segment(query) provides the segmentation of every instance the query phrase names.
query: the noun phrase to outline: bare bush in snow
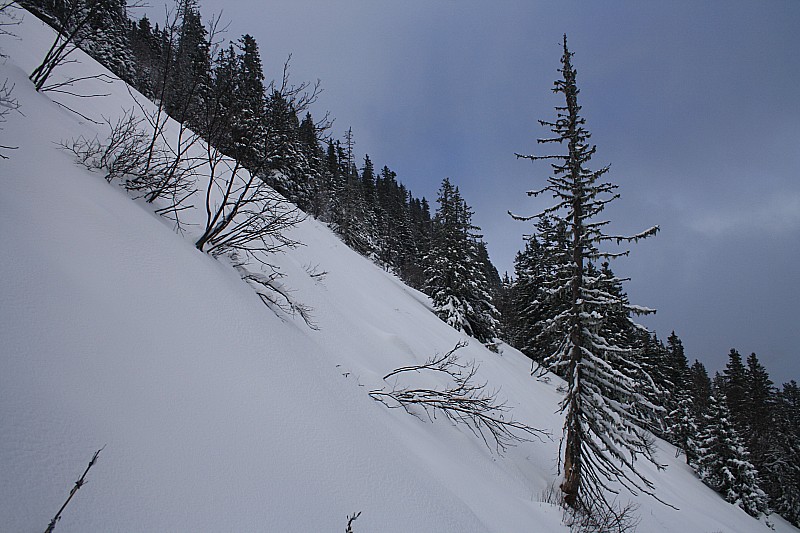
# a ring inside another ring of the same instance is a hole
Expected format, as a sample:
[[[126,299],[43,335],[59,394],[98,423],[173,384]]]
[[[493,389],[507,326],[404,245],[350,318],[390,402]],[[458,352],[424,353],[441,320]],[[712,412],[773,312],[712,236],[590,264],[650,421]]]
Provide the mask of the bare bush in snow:
[[[7,78],[0,87],[0,123],[5,122],[8,114],[19,109],[19,103],[12,95],[14,86],[9,84]],[[0,145],[0,150],[13,150],[17,148],[13,146]],[[0,159],[7,159],[9,158],[0,151]]]
[[[509,445],[529,441],[529,437],[536,437],[540,440],[549,435],[546,431],[534,428],[507,416],[510,409],[505,403],[498,400],[497,393],[488,391],[485,384],[475,383],[478,366],[473,362],[464,363],[456,356],[457,351],[467,346],[467,341],[459,341],[454,348],[443,355],[434,355],[423,364],[398,368],[384,376],[384,380],[406,373],[440,373],[446,375],[451,383],[443,389],[402,386],[395,382],[391,389],[370,390],[370,396],[390,408],[402,408],[410,414],[419,417],[419,412],[414,410],[415,405],[421,408],[432,422],[439,413],[457,425],[464,425],[474,434],[482,439],[489,448],[501,454]]]
[[[631,533],[635,532],[640,521],[637,512],[639,506],[633,502],[624,505],[613,502],[595,502],[588,505],[583,504],[578,508],[573,508],[566,505],[563,494],[554,481],[541,494],[539,501],[563,508],[563,523],[569,528],[571,533]]]
[[[189,149],[196,141],[193,133],[186,137],[182,127],[175,148],[162,141],[164,124],[160,124],[155,136],[144,124],[145,119],[138,118],[132,110],[126,110],[118,120],[103,119],[109,131],[107,138],[101,141],[98,137],[89,139],[82,137],[61,143],[62,148],[72,153],[78,163],[90,170],[103,173],[105,179],[110,183],[117,181],[137,198],[144,198],[149,204],[160,198],[166,200],[166,205],[155,211],[174,220],[180,228],[179,212],[188,207],[182,204],[195,192],[196,175],[201,161],[187,155]]]

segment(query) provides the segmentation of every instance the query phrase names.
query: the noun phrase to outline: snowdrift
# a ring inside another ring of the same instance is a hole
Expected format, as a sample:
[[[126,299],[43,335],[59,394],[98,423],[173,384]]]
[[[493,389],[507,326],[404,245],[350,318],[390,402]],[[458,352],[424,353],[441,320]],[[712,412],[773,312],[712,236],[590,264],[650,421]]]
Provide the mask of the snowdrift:
[[[105,447],[86,484],[75,496],[55,529],[61,532],[116,531],[342,531],[350,513],[363,513],[353,524],[355,532],[484,532],[565,531],[559,509],[540,500],[555,478],[562,419],[557,412],[559,379],[534,380],[527,358],[507,345],[496,355],[473,341],[458,354],[481,365],[477,376],[513,409],[514,418],[552,433],[553,440],[525,442],[500,455],[465,428],[387,408],[369,397],[368,391],[390,386],[381,379],[389,371],[449,350],[464,337],[431,314],[427,298],[347,248],[326,227],[309,217],[290,234],[304,245],[274,258],[295,298],[312,308],[317,331],[295,318],[270,311],[229,265],[197,251],[191,244],[199,229],[190,224],[182,236],[148,207],[79,165],[56,143],[79,137],[105,136],[104,128],[53,103],[52,97],[93,120],[117,117],[136,106],[121,81],[111,86],[88,80],[74,90],[109,95],[88,99],[35,92],[27,78],[53,39],[51,30],[28,14],[13,39],[4,37],[0,44],[8,58],[0,69],[0,83],[7,77],[21,106],[2,126],[0,145],[16,146],[0,164],[0,467],[0,532],[43,531],[97,448]],[[702,485],[667,443],[659,442],[664,472],[644,466],[660,497],[681,510],[674,510],[644,496],[619,495],[640,505],[640,531],[746,532],[768,529]],[[78,62],[63,66],[55,76],[88,76],[105,70],[84,54],[74,55]],[[776,517],[776,531],[795,530]]]

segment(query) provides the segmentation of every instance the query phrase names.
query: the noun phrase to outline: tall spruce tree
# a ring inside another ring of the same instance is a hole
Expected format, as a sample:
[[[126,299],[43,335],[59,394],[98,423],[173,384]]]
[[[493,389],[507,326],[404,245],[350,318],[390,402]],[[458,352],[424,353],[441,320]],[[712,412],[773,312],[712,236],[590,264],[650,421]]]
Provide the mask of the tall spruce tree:
[[[800,528],[800,389],[794,380],[784,384],[782,390],[777,392],[775,413],[772,419],[773,425],[769,431],[769,446],[764,456],[761,474],[764,488],[770,499],[772,509],[794,525]]]
[[[559,350],[561,336],[553,320],[570,308],[568,291],[551,290],[556,279],[560,278],[561,282],[558,286],[566,286],[568,271],[565,267],[570,261],[568,238],[565,223],[556,224],[548,217],[542,217],[536,224],[536,230],[534,234],[526,238],[526,245],[524,250],[518,254],[515,263],[516,280],[512,290],[513,311],[516,318],[516,329],[514,333],[515,346],[540,365]]]
[[[666,431],[663,436],[670,442],[686,453],[687,463],[691,460],[692,451],[688,449],[691,445],[691,439],[695,436],[697,420],[694,415],[693,403],[689,385],[690,373],[682,342],[673,330],[667,340],[662,370],[664,394],[662,404],[667,411],[667,416],[665,421]],[[695,430],[690,429],[694,426]]]
[[[170,63],[167,77],[169,85],[165,92],[167,112],[178,121],[197,127],[203,124],[208,104],[207,100],[211,82],[211,46],[208,40],[208,33],[202,22],[197,0],[182,0],[178,12],[180,19],[178,30],[177,45],[173,44],[171,36],[169,44],[170,49],[166,55]]]
[[[497,314],[479,258],[479,235],[474,232],[479,229],[471,223],[471,210],[461,196],[457,187],[453,186],[449,179],[444,178],[437,199],[439,206],[434,217],[431,247],[427,261],[428,268],[426,272],[428,279],[426,290],[433,300],[434,310],[439,317],[451,326],[472,336],[483,343],[494,343],[497,337],[499,324]]]
[[[244,34],[237,43],[237,56],[235,78],[235,93],[236,107],[231,126],[232,155],[253,172],[258,172],[266,163],[266,103],[264,95],[264,79],[258,46],[252,35]]]
[[[747,424],[746,418],[747,402],[747,371],[737,350],[731,349],[728,355],[729,359],[721,376],[722,390],[725,396],[727,405],[732,417],[732,421],[738,432],[743,435],[746,430]]]
[[[759,472],[763,471],[767,453],[773,436],[776,423],[776,390],[765,367],[760,362],[755,353],[751,353],[747,360],[745,391],[746,398],[745,411],[742,416],[746,428],[745,437],[745,442],[751,454],[752,460]]]
[[[711,393],[712,384],[707,371],[704,365],[696,358],[689,370],[689,381],[688,385],[691,395],[695,418],[697,420],[701,420],[704,416],[709,404]]]
[[[628,346],[617,346],[615,326],[606,317],[624,317],[629,323],[631,314],[647,313],[651,310],[630,305],[625,298],[609,293],[603,281],[588,275],[588,263],[620,255],[601,252],[597,246],[608,241],[630,242],[655,234],[658,226],[631,237],[611,236],[603,232],[606,222],[595,219],[608,203],[617,198],[616,185],[599,181],[609,169],[591,170],[587,166],[597,148],[589,144],[590,133],[585,129],[577,99],[576,71],[573,67],[565,34],[560,71],[563,77],[556,82],[553,91],[564,96],[567,104],[558,108],[556,121],[539,121],[554,133],[553,137],[538,142],[567,144],[567,154],[544,156],[517,156],[533,160],[550,160],[553,173],[544,189],[528,193],[535,196],[550,192],[557,203],[537,217],[548,216],[565,225],[569,238],[570,263],[564,265],[548,290],[568,294],[570,309],[553,319],[553,328],[562,334],[558,349],[547,361],[549,366],[566,376],[568,389],[560,408],[566,415],[561,449],[563,453],[560,463],[564,477],[560,487],[567,505],[575,509],[589,508],[597,502],[609,503],[605,492],[615,480],[632,491],[640,490],[652,495],[653,486],[638,469],[635,459],[643,457],[656,465],[651,437],[641,426],[642,420],[632,406],[650,404],[642,393],[641,368],[635,360],[636,353]]]
[[[699,438],[697,465],[698,474],[704,483],[718,492],[729,502],[740,507],[752,516],[757,517],[768,512],[766,496],[759,486],[758,473],[750,461],[748,452],[734,426],[724,396],[719,400],[712,394]]]
[[[699,429],[691,393],[687,390],[680,390],[673,399],[674,407],[668,414],[666,432],[670,440],[677,448],[676,456],[682,452],[686,458],[686,464],[695,465],[698,455],[698,441]]]

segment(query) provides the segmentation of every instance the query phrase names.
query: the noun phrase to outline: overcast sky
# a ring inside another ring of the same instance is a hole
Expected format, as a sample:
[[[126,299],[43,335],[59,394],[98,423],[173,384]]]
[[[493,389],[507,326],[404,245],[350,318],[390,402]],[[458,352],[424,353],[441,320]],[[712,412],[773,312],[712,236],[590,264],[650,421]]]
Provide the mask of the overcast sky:
[[[606,211],[613,232],[635,232],[658,223],[662,233],[633,247],[631,256],[612,265],[618,275],[632,277],[626,288],[633,303],[658,308],[658,315],[643,322],[665,339],[673,328],[683,340],[689,359],[700,358],[712,374],[723,367],[732,346],[745,356],[755,351],[777,384],[800,377],[800,322],[797,315],[800,244],[800,1],[566,2],[447,0],[295,0],[245,1],[201,0],[204,19],[215,13],[230,23],[227,40],[250,32],[258,41],[268,80],[279,76],[282,63],[291,52],[294,81],[321,79],[324,90],[313,114],[333,113],[335,137],[352,127],[360,160],[367,152],[378,168],[387,164],[414,193],[433,201],[442,178],[449,177],[459,186],[487,240],[491,257],[500,271],[513,271],[513,257],[532,225],[511,220],[506,211],[531,215],[549,202],[527,198],[525,191],[542,187],[550,171],[546,164],[515,159],[514,152],[542,154],[535,140],[548,134],[535,120],[554,118],[554,106],[563,104],[550,90],[558,74],[561,35],[567,33],[578,74],[579,100],[598,149],[594,165],[611,164],[610,181],[619,184],[622,197]]]

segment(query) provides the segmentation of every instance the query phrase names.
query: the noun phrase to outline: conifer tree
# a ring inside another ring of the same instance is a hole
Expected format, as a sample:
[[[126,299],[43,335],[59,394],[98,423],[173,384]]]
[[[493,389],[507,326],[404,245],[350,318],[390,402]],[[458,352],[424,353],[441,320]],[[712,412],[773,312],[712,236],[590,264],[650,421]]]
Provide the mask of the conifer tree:
[[[745,443],[751,455],[753,463],[760,472],[764,470],[764,463],[774,432],[776,421],[776,391],[767,371],[758,359],[754,352],[747,359],[745,390],[745,411],[742,416],[745,427]]]
[[[328,203],[327,199],[332,195],[331,182],[326,173],[325,155],[319,142],[319,131],[309,112],[301,122],[298,131],[299,147],[305,158],[310,172],[311,196],[309,209],[311,214],[316,218],[323,218],[326,214]]]
[[[725,396],[727,405],[732,417],[732,422],[741,435],[745,432],[747,426],[745,413],[747,408],[747,372],[740,355],[737,350],[731,349],[729,353],[729,359],[722,374],[722,390]]]
[[[757,517],[768,512],[766,496],[759,486],[757,471],[749,460],[749,455],[731,420],[731,416],[724,398],[719,400],[712,394],[709,403],[709,408],[704,420],[704,424],[699,436],[697,467],[698,474],[704,483],[718,492],[729,502],[740,507],[752,516]]]
[[[703,420],[709,404],[711,393],[711,381],[705,367],[697,358],[689,370],[689,389],[691,393],[693,407],[696,420]]]
[[[698,457],[698,442],[699,430],[692,397],[688,390],[683,389],[678,391],[674,399],[674,408],[668,413],[666,433],[669,437],[669,441],[677,447],[678,451],[684,454],[687,464],[695,465]]]
[[[771,508],[795,526],[800,528],[800,389],[795,381],[789,381],[776,395],[775,413],[772,419],[772,426],[768,432],[770,436],[768,448],[763,458],[762,470],[760,472],[765,490],[769,496]]]
[[[426,282],[425,271],[425,263],[430,254],[432,227],[432,223],[429,204],[425,198],[418,199],[410,196],[408,204],[411,239],[413,246],[409,248],[410,256],[404,269],[404,278],[412,287],[423,290]]]
[[[77,41],[80,47],[95,59],[123,80],[129,83],[133,82],[135,75],[135,66],[128,39],[126,4],[125,0],[73,0],[64,3],[58,11],[74,9],[76,7],[81,11],[91,14],[77,37]]]
[[[336,191],[337,198],[331,218],[336,232],[348,246],[366,257],[375,258],[378,247],[375,240],[374,231],[374,218],[370,215],[371,210],[364,198],[363,183],[355,162],[354,148],[355,144],[352,128],[348,128],[345,134],[345,144],[343,148],[340,142],[336,144],[336,158],[338,166],[337,174],[338,180]]]
[[[479,229],[471,223],[471,210],[463,200],[457,187],[453,186],[446,177],[442,182],[437,200],[439,206],[434,217],[431,249],[428,257],[426,274],[428,278],[426,290],[433,300],[434,311],[445,322],[484,343],[495,343],[499,325],[487,282],[478,258],[478,240],[480,236],[474,232]]]
[[[641,391],[641,384],[636,382],[641,370],[630,347],[616,345],[616,332],[606,322],[606,316],[631,317],[651,310],[632,306],[624,299],[609,293],[597,276],[588,275],[588,263],[617,255],[599,251],[598,246],[608,241],[629,242],[655,234],[657,226],[632,237],[612,236],[603,232],[606,222],[595,219],[608,203],[618,197],[615,185],[599,181],[609,167],[594,171],[587,166],[597,148],[589,144],[590,135],[581,116],[577,98],[576,72],[571,63],[572,56],[564,35],[561,73],[564,77],[556,82],[553,91],[565,96],[566,106],[557,107],[557,119],[553,122],[539,121],[556,135],[538,142],[567,144],[567,154],[547,156],[519,156],[534,160],[550,160],[553,172],[545,188],[529,193],[534,196],[551,192],[557,203],[538,216],[551,216],[556,222],[565,224],[569,240],[570,263],[565,265],[549,290],[568,294],[570,309],[553,319],[553,329],[563,334],[557,352],[547,360],[549,365],[566,376],[568,389],[560,409],[566,414],[560,464],[564,475],[561,488],[566,504],[572,508],[587,509],[595,502],[609,503],[604,493],[615,480],[632,491],[641,490],[652,495],[652,483],[641,474],[634,461],[640,456],[656,464],[651,438],[639,424],[643,422],[631,406],[649,404]]]
[[[231,156],[240,161],[247,168],[255,172],[261,169],[266,161],[266,104],[264,96],[264,79],[258,45],[252,36],[245,34],[238,41],[235,67],[235,106],[231,124]]]
[[[397,175],[385,165],[376,179],[376,192],[378,204],[379,224],[381,236],[381,247],[379,251],[380,261],[385,265],[394,269],[407,282],[407,270],[415,261],[418,255],[418,250],[412,236],[411,212],[409,202],[410,195],[405,187],[397,182]]]
[[[185,122],[193,126],[198,127],[205,122],[203,117],[208,105],[207,99],[211,83],[211,54],[207,31],[203,25],[196,0],[182,0],[179,9],[180,24],[178,28],[177,45],[173,45],[171,39],[169,45],[172,49],[168,52],[167,58],[172,63],[168,68],[169,73],[168,78],[169,86],[166,91],[166,108],[168,113],[179,122]]]
[[[140,92],[149,98],[154,98],[156,94],[156,88],[160,86],[163,74],[163,61],[161,45],[162,34],[157,25],[153,28],[147,16],[144,16],[135,23],[131,23],[128,32],[128,39],[135,64],[135,76],[133,84]]]
[[[688,386],[689,372],[688,361],[686,357],[683,345],[681,340],[673,330],[667,339],[665,366],[664,373],[666,382],[670,396],[676,396],[679,390],[686,390]]]
[[[690,438],[696,436],[696,429],[694,434],[690,434],[692,425],[696,423],[693,402],[689,387],[690,373],[682,342],[673,330],[667,340],[667,345],[663,350],[663,362],[657,379],[664,393],[661,403],[667,411],[667,416],[665,422],[666,431],[662,436],[687,454],[687,463],[691,458],[691,451],[687,450]]]
[[[267,127],[266,136],[268,177],[267,181],[284,196],[303,210],[309,210],[313,196],[313,173],[302,149],[299,134],[299,121],[291,101],[275,89],[267,100]]]
[[[566,267],[570,260],[566,225],[562,223],[555,225],[549,217],[542,217],[536,224],[536,234],[527,237],[525,249],[518,254],[515,263],[516,280],[513,287],[513,307],[517,323],[515,334],[515,346],[539,364],[558,351],[560,343],[560,333],[555,327],[554,319],[570,308],[569,300],[567,291],[551,290],[557,278],[561,277],[560,286],[566,286],[568,271]]]

